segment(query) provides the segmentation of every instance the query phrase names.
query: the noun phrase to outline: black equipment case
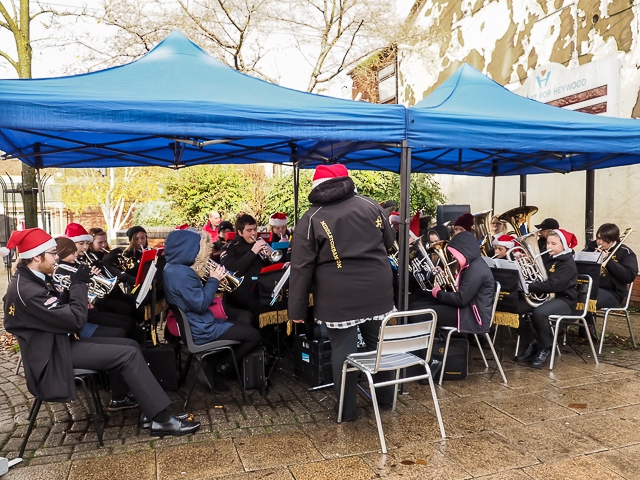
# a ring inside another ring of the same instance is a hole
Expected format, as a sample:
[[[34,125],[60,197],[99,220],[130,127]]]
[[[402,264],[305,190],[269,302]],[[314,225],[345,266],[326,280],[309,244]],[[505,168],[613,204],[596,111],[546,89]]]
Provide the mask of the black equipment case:
[[[260,347],[244,356],[242,364],[242,374],[244,386],[245,389],[256,389],[261,387],[265,382],[265,357],[263,348]]]
[[[294,375],[299,378],[308,383],[313,387],[332,383],[331,345],[327,338],[320,338],[309,342],[305,333],[294,337]]]
[[[164,390],[177,390],[180,384],[181,369],[179,353],[179,344],[159,344],[155,346],[149,346],[142,349],[143,356],[152,373]]]
[[[467,378],[468,374],[469,356],[469,341],[465,338],[455,337],[451,337],[443,379],[450,380],[461,380]],[[445,345],[445,340],[437,337],[433,341],[432,358],[441,361],[443,360]],[[440,378],[439,375],[435,378]]]

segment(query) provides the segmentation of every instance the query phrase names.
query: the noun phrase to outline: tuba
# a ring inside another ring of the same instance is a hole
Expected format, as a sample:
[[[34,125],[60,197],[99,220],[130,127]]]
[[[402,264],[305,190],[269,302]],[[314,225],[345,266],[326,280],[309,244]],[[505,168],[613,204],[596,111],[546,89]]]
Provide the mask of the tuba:
[[[491,215],[493,210],[487,210],[473,214],[474,220],[474,233],[476,237],[480,242],[480,248],[482,256],[488,256],[491,245],[491,241],[492,237],[490,223]]]
[[[88,298],[90,303],[94,302],[96,298],[103,298],[112,291],[117,283],[117,278],[108,279],[100,275],[92,275],[88,287]],[[70,276],[58,272],[58,270],[63,270],[69,272],[77,272],[77,268],[64,264],[55,264],[55,269],[53,275],[54,282],[60,285],[64,289],[69,290],[71,283]]]
[[[237,289],[241,285],[243,281],[244,277],[238,277],[233,274],[236,272],[232,272],[228,270],[223,266],[224,272],[225,270],[225,275],[223,279],[219,284],[218,290],[230,293]],[[209,258],[208,263],[207,276],[203,277],[202,280],[205,281],[209,278],[208,275],[211,269],[215,268],[218,266],[222,266],[213,260]]]
[[[535,282],[541,282],[547,280],[547,273],[541,258],[546,252],[539,253],[539,250],[536,232],[532,232],[519,237],[515,240],[520,244],[507,251],[507,258],[514,261],[518,267],[519,281],[525,297],[525,301],[534,308],[541,305],[555,297],[555,293],[535,294],[528,291],[528,284]]]
[[[531,232],[531,226],[530,224],[531,216],[535,214],[538,210],[538,208],[534,206],[524,206],[511,209],[499,216],[499,219],[508,223],[512,226],[513,232],[508,233],[518,237]],[[524,227],[524,232],[522,227]]]

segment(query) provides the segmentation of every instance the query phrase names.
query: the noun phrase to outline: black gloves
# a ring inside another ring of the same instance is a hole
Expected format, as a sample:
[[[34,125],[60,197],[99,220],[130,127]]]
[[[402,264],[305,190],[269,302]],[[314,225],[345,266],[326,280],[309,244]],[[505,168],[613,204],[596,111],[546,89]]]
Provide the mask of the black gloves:
[[[76,272],[69,272],[69,276],[72,282],[70,283],[79,282],[87,284],[90,282],[91,276],[90,270],[88,266],[84,265],[80,265]]]

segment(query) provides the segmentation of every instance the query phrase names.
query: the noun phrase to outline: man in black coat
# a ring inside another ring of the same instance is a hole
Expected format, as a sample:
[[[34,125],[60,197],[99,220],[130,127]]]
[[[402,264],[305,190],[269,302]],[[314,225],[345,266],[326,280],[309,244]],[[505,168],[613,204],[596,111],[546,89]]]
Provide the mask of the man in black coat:
[[[358,326],[369,351],[376,348],[382,319],[394,310],[392,272],[387,253],[396,237],[383,208],[370,198],[355,194],[355,185],[344,165],[317,166],[309,199],[312,205],[296,226],[293,238],[288,310],[289,318],[298,323],[304,322],[308,311],[309,293],[313,293],[314,316],[317,322],[325,323],[332,348],[332,368],[336,398],[339,399],[343,363],[348,355],[357,351],[357,330]],[[356,420],[356,396],[357,374],[350,373],[345,386],[343,421]],[[391,406],[393,399],[393,386],[380,389],[377,396],[379,404]],[[376,381],[393,379],[393,372],[385,372],[377,377]]]
[[[180,435],[196,432],[200,424],[176,417],[167,410],[171,402],[151,373],[136,343],[129,339],[115,338],[93,338],[78,340],[78,333],[87,322],[89,269],[83,265],[74,273],[70,273],[70,280],[68,304],[61,304],[51,285],[51,278],[58,258],[55,241],[45,232],[37,227],[21,231],[14,231],[7,246],[9,250],[17,246],[21,259],[4,298],[4,323],[6,330],[16,336],[21,349],[28,389],[34,395],[45,401],[68,402],[77,399],[73,372],[74,368],[104,371],[119,371],[124,382],[115,386],[112,378],[112,394],[116,395],[131,390],[151,426],[151,436]],[[0,252],[4,255],[9,251],[3,247]]]

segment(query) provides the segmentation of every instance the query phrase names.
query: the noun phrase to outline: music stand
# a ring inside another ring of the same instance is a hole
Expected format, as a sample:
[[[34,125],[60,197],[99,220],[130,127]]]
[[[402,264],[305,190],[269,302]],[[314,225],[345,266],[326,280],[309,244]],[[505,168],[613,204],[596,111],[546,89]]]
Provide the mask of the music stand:
[[[157,301],[155,283],[156,285],[157,262],[159,258],[163,253],[164,249],[163,248],[156,250],[144,250],[140,263],[136,280],[136,287],[140,286],[136,299],[136,308],[140,308],[144,302],[149,292],[151,292],[150,307],[151,333],[153,344],[157,345],[156,330],[157,325],[156,318],[156,305]],[[146,342],[146,329],[144,341]]]

